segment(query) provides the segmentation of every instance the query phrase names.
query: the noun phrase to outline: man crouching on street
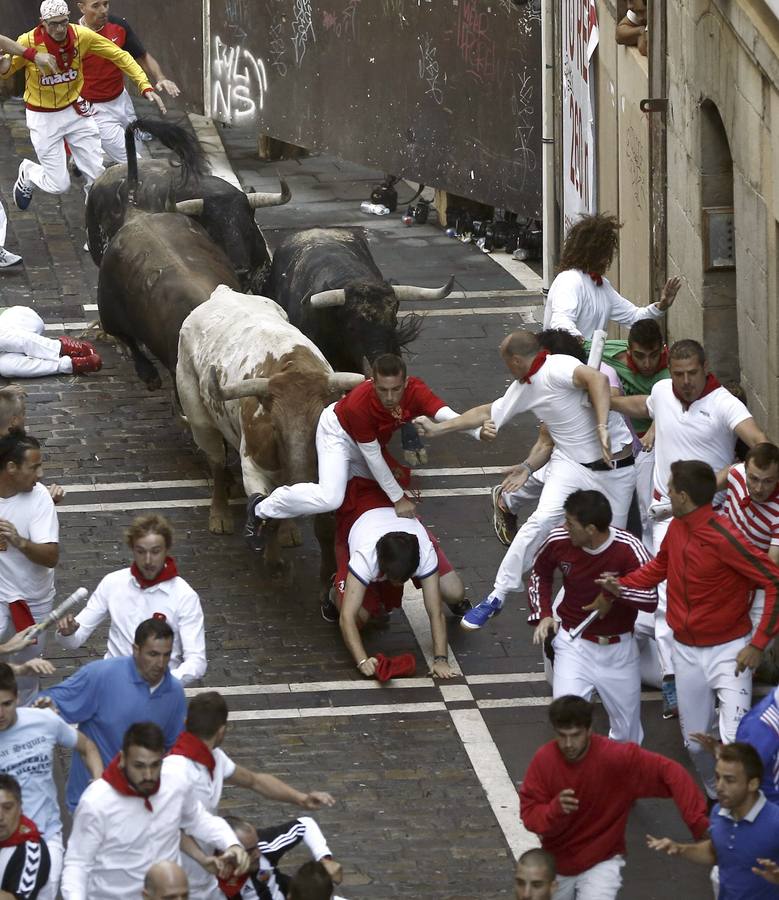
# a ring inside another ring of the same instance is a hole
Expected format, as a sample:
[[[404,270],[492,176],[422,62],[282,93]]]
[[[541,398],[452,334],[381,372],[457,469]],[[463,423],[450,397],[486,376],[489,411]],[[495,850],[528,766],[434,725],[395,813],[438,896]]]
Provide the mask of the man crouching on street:
[[[462,583],[442,552],[418,519],[400,518],[381,495],[374,481],[355,477],[350,480],[344,504],[337,514],[336,554],[338,566],[335,582],[336,601],[340,607],[340,627],[345,643],[363,676],[384,679],[381,669],[382,659],[367,654],[359,631],[371,617],[401,606],[404,584],[410,577],[422,590],[424,603],[431,627],[434,657],[430,672],[432,676],[447,679],[456,676],[448,664],[446,623],[442,600],[447,603],[453,616],[461,616],[471,605],[465,600]],[[399,669],[391,674],[412,674]]]

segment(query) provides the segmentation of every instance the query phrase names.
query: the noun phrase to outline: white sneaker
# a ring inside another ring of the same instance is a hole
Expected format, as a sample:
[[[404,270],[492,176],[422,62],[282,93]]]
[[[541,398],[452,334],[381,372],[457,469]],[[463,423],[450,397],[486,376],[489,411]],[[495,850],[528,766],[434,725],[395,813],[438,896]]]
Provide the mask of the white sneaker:
[[[5,248],[0,247],[0,268],[7,268],[22,262],[22,257],[4,249]]]

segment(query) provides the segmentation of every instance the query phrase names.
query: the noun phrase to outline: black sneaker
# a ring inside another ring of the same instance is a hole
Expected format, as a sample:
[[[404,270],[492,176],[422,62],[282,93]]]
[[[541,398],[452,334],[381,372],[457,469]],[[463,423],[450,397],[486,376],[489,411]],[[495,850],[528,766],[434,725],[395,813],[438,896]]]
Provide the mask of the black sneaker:
[[[447,605],[450,613],[453,618],[460,619],[469,611],[473,608],[472,603],[467,598],[454,605]]]
[[[260,552],[264,551],[266,542],[264,531],[267,520],[259,517],[255,514],[255,507],[260,500],[264,499],[264,495],[257,493],[253,493],[249,498],[247,502],[247,516],[244,531],[244,535],[248,548],[256,552]]]
[[[335,587],[332,583],[322,594],[320,601],[320,610],[322,618],[326,621],[332,623],[337,623],[340,617],[340,613],[338,608],[334,601],[335,595]]]

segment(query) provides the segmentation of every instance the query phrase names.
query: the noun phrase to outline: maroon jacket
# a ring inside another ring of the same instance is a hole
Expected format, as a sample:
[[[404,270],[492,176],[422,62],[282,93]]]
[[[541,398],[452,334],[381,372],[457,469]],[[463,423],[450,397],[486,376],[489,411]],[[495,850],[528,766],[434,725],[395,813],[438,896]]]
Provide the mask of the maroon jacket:
[[[684,516],[673,520],[655,559],[618,581],[628,589],[653,587],[667,579],[667,620],[677,641],[690,646],[712,646],[726,643],[748,634],[752,628],[749,616],[753,588],[758,587],[765,589],[765,604],[763,616],[751,641],[754,647],[763,650],[779,629],[779,568],[724,517],[716,514],[709,503]]]

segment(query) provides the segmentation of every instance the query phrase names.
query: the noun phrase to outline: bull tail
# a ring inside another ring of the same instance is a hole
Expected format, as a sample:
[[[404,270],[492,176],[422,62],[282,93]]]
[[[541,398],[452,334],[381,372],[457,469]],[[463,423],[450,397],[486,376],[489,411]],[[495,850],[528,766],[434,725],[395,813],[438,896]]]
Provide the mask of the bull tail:
[[[138,170],[135,143],[135,135],[139,130],[148,132],[177,156],[181,171],[181,184],[185,183],[191,178],[208,174],[208,169],[205,155],[196,137],[181,126],[173,123],[147,119],[138,119],[125,128],[125,144],[127,156],[127,166],[128,188],[132,194],[138,187]]]

